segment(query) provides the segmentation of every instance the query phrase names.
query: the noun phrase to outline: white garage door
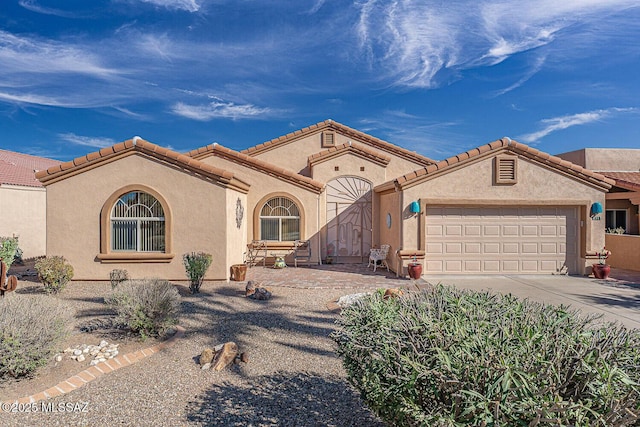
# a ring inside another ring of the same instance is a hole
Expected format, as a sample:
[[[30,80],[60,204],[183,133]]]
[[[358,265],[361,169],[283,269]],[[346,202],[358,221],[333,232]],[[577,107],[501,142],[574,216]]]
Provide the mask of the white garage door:
[[[569,270],[568,273],[577,273],[578,257],[578,209],[573,207],[462,207],[426,206],[426,272],[431,273],[465,274],[469,273],[510,274],[508,273],[543,274]]]

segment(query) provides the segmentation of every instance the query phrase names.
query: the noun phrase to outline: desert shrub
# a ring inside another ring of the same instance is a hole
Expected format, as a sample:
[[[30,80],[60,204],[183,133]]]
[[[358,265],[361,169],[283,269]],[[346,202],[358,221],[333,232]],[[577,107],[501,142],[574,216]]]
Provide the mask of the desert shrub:
[[[143,338],[162,335],[173,325],[177,323],[180,310],[180,297],[175,287],[165,280],[155,279],[145,279],[141,280],[127,280],[118,285],[107,299],[107,303],[113,307],[117,313],[117,322],[140,334]]]
[[[4,262],[9,269],[12,264],[19,249],[18,244],[18,237],[0,237],[0,260]]]
[[[197,293],[199,291],[205,275],[212,262],[212,255],[204,252],[191,252],[183,255],[183,262],[186,270],[186,274],[190,281],[190,289],[192,293]]]
[[[43,284],[46,292],[55,294],[63,290],[69,281],[73,278],[74,272],[73,267],[67,263],[64,257],[60,256],[47,256],[37,260],[35,264],[35,268],[38,273],[39,279]]]
[[[40,296],[15,295],[10,298],[6,298],[0,301],[0,362],[0,378],[32,376],[38,368],[47,364],[59,343],[68,334],[71,317],[69,310],[65,308],[59,300]]]
[[[124,281],[129,280],[128,270],[116,269],[115,269],[110,272],[110,280],[112,288],[113,289],[115,289],[118,285]]]
[[[467,291],[438,285],[434,290],[386,300],[374,293],[344,310],[333,335],[351,384],[360,391],[362,398],[374,412],[391,425],[404,426],[517,426],[540,425],[611,426],[640,425],[640,330],[628,330],[617,324],[603,322],[595,316],[584,316],[563,306],[544,305],[507,295]]]

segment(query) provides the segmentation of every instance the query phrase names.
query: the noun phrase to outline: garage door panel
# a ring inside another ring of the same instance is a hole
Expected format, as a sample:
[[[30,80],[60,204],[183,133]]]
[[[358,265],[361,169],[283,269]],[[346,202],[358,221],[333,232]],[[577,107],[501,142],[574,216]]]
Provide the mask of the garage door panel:
[[[504,225],[502,228],[502,235],[507,237],[514,236],[519,236],[520,232],[520,227],[517,225]]]
[[[556,272],[566,264],[570,272],[577,272],[579,224],[578,209],[573,207],[528,206],[524,207],[426,207],[426,246],[427,258],[425,262],[426,272],[459,273],[548,273]]]
[[[515,242],[511,242],[513,243],[503,243],[503,253],[506,254],[518,254],[519,252],[519,243]]]

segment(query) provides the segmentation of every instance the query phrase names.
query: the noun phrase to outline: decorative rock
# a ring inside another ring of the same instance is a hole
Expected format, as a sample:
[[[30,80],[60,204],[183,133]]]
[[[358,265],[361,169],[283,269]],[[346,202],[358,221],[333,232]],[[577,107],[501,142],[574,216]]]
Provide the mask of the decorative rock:
[[[104,340],[102,340],[99,345],[99,346],[101,349],[107,346],[108,346],[108,342]]]
[[[85,356],[83,355],[79,355],[81,356],[77,356],[76,360],[79,362],[83,362],[85,360]]]
[[[257,287],[259,288],[255,288],[255,290],[252,294],[248,295],[248,297],[253,299],[260,300],[267,300],[271,298],[272,294],[267,288],[263,288]]]
[[[202,352],[199,358],[199,362],[201,366],[208,364],[210,365],[213,360],[214,356],[214,352],[215,351],[210,348],[205,348]]]
[[[63,353],[71,353],[75,350],[69,347],[63,351],[65,352]]]
[[[106,360],[106,358],[102,357],[95,359],[96,360],[99,362],[105,362]]]
[[[238,346],[233,342],[228,342],[223,345],[223,349],[216,354],[213,363],[213,369],[216,371],[220,371],[225,367],[233,362],[237,355],[238,351]]]
[[[336,304],[342,308],[348,307],[361,299],[366,296],[370,294],[371,293],[364,292],[363,293],[359,293],[347,295],[340,297],[336,303]]]
[[[82,350],[78,349],[76,349],[73,352],[73,354],[74,356],[78,356],[82,354]]]
[[[61,362],[63,360],[63,356],[59,354],[55,356],[56,363],[57,362]]]
[[[211,363],[207,363],[201,366],[202,371],[203,370],[207,370],[211,367]]]
[[[256,286],[255,286],[253,281],[248,281],[245,288],[245,296],[248,297],[254,294],[256,289]]]
[[[396,298],[397,298],[403,295],[403,290],[391,288],[386,290],[384,294],[383,299]]]
[[[94,366],[98,364],[99,362],[97,360],[93,360],[90,362],[90,366]]]

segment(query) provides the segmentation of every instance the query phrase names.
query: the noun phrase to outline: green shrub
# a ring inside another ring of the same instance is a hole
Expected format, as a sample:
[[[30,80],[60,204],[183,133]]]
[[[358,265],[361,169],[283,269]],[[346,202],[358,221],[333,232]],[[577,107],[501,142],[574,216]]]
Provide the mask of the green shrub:
[[[0,378],[32,376],[38,368],[47,364],[62,339],[68,334],[71,317],[70,311],[64,307],[58,299],[47,298],[40,295],[25,296],[21,295],[15,295],[10,298],[6,298],[0,301]]]
[[[47,293],[51,293],[55,294],[63,290],[69,281],[73,278],[74,272],[73,267],[61,256],[52,256],[38,259],[35,264],[35,268],[38,273],[39,279],[42,282]]]
[[[351,384],[357,388],[370,408],[389,424],[400,426],[516,426],[541,425],[609,426],[640,425],[640,330],[628,330],[617,324],[601,322],[597,316],[583,316],[567,307],[544,305],[510,296],[460,290],[439,285],[431,291],[385,300],[375,293],[344,309],[333,336]]]
[[[177,323],[180,310],[180,297],[175,287],[165,280],[155,279],[146,279],[142,280],[127,280],[118,285],[107,299],[107,303],[113,307],[117,313],[117,322],[126,326],[132,330],[139,333],[143,338],[162,335],[173,325]]]
[[[183,255],[183,262],[186,270],[186,274],[190,281],[190,289],[192,293],[197,293],[199,291],[205,275],[212,262],[212,255],[204,252],[191,252]]]
[[[16,254],[19,249],[18,244],[18,237],[0,237],[0,260],[4,262],[9,270],[14,261]]]
[[[113,289],[115,289],[118,285],[124,281],[129,280],[129,276],[127,270],[117,269],[115,269],[110,272],[110,280],[112,288]]]

